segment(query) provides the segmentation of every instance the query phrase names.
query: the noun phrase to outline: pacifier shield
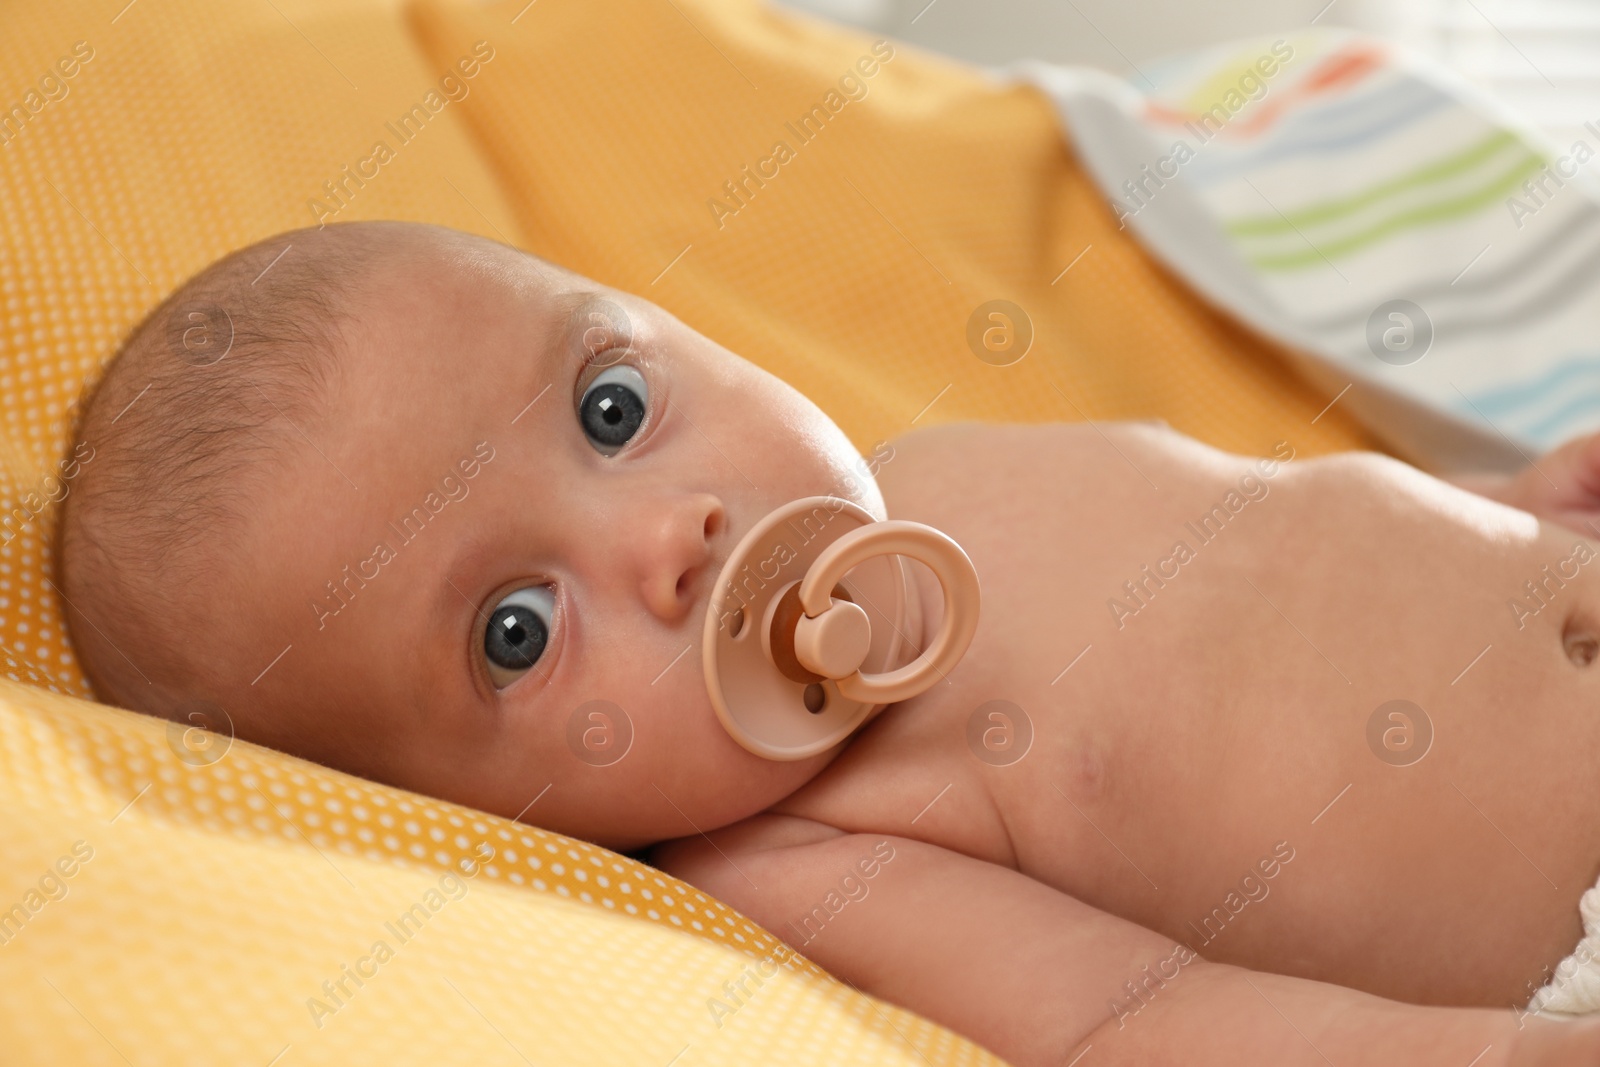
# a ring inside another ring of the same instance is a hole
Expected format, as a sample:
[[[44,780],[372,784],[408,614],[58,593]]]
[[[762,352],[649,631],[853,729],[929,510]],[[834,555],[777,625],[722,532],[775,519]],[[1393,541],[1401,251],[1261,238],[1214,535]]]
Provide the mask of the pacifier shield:
[[[835,682],[807,670],[795,655],[793,633],[800,614],[797,588],[820,553],[846,534],[878,521],[863,508],[839,497],[819,496],[798,499],[773,511],[754,526],[735,547],[718,578],[705,621],[702,656],[708,693],[720,722],[737,742],[756,755],[775,760],[798,760],[828,749],[846,738],[881,705],[853,700],[840,693]],[[883,555],[862,561],[834,586],[831,596],[864,610],[871,627],[871,640],[861,670],[876,672],[895,665],[902,652],[909,577],[899,556]]]

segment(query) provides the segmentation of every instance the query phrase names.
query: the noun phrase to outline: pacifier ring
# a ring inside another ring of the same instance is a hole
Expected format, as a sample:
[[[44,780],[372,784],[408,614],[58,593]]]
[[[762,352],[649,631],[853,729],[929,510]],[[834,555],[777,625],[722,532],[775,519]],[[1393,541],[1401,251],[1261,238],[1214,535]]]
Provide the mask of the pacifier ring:
[[[822,614],[830,609],[825,590],[858,563],[875,556],[890,554],[908,556],[931,568],[940,583],[945,600],[940,629],[931,645],[912,663],[882,676],[854,671],[835,678],[841,693],[854,699],[884,704],[902,701],[923,692],[949,673],[965,652],[977,627],[980,590],[976,572],[965,552],[946,534],[923,524],[899,520],[886,520],[847,534],[823,550],[800,585],[800,599],[807,616],[798,625],[796,648],[804,663],[811,648],[820,649],[808,666],[828,670],[822,658],[832,650],[824,649]]]

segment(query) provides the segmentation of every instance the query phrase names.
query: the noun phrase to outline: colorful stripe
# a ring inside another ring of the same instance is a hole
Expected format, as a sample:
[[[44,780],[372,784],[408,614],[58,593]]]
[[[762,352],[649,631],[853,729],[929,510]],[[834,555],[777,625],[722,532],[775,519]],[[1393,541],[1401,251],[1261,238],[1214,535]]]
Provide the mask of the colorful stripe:
[[[1240,219],[1226,224],[1227,232],[1240,237],[1276,235],[1318,226],[1351,214],[1391,196],[1413,189],[1451,179],[1492,159],[1509,147],[1522,148],[1526,159],[1538,164],[1543,161],[1524,148],[1514,133],[1497,129],[1478,143],[1452,156],[1426,164],[1408,173],[1378,184],[1363,192],[1299,209],[1287,215],[1277,214]]]
[[[1541,158],[1529,153],[1485,187],[1456,198],[1416,207],[1398,213],[1350,236],[1324,245],[1314,245],[1307,252],[1288,254],[1251,256],[1248,261],[1263,270],[1286,270],[1295,269],[1356,251],[1401,231],[1431,225],[1472,214],[1486,206],[1502,199],[1525,179],[1545,165]]]
[[[1332,54],[1298,84],[1274,96],[1269,93],[1258,107],[1252,108],[1245,121],[1230,121],[1221,129],[1232,136],[1247,138],[1258,136],[1275,124],[1279,117],[1306,101],[1354,85],[1369,74],[1382,69],[1385,56],[1380,49],[1364,45]],[[1151,99],[1144,110],[1152,120],[1179,126],[1192,122],[1201,124],[1213,108],[1224,107],[1219,97],[1231,89],[1236,90],[1236,81],[1224,84],[1225,73],[1214,77],[1210,85],[1224,85],[1216,97],[1206,97],[1202,91],[1193,92],[1184,109],[1176,108]],[[1208,98],[1213,101],[1206,110],[1198,110]]]
[[[1203,186],[1243,172],[1258,171],[1278,162],[1306,157],[1337,155],[1397,132],[1454,103],[1448,96],[1420,83],[1408,82],[1351,100],[1342,100],[1318,110],[1315,114],[1291,116],[1272,139],[1228,154],[1204,153],[1185,168],[1185,175]]]

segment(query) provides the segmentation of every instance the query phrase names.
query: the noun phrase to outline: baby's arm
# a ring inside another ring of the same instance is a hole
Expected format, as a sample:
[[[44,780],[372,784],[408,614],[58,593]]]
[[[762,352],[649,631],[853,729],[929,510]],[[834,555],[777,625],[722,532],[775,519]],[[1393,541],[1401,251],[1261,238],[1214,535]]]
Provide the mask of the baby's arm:
[[[1453,1067],[1600,1062],[1600,1022],[1566,1023],[1517,1018],[1511,1010],[1421,1007],[1387,1000],[1337,986],[1205,962],[1157,933],[1106,914],[1011,869],[893,834],[850,834],[802,818],[762,814],[703,838],[685,838],[656,847],[652,862],[740,909],[837,976],[965,1034],[1018,1067],[1062,1067],[1093,1046],[1079,1067],[1148,1063],[1308,1065],[1435,1064]],[[821,907],[806,935],[793,926]],[[863,877],[862,860],[876,860],[873,877]],[[852,895],[840,886],[845,874],[854,876]],[[1134,999],[1127,982],[1139,983],[1141,999]]]

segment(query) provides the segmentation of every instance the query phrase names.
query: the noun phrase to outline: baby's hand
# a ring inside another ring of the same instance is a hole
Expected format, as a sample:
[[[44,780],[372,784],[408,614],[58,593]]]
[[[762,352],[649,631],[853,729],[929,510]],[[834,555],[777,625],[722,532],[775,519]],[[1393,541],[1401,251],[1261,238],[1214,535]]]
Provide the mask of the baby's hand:
[[[1505,504],[1525,510],[1544,520],[1565,526],[1586,536],[1600,538],[1600,432],[1576,438],[1547,453],[1513,476],[1468,476],[1452,479],[1455,484]]]

